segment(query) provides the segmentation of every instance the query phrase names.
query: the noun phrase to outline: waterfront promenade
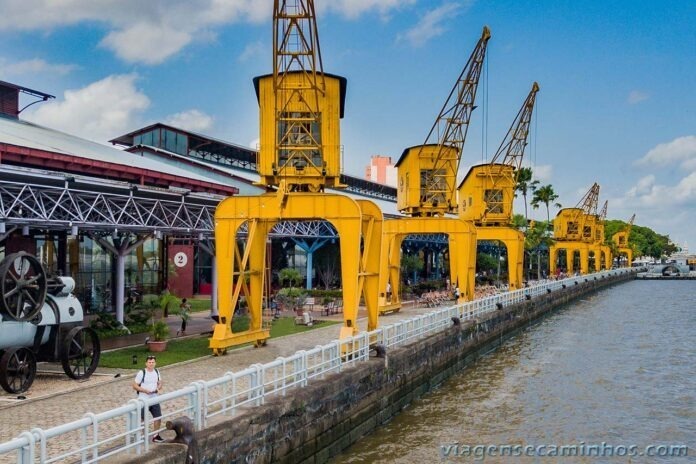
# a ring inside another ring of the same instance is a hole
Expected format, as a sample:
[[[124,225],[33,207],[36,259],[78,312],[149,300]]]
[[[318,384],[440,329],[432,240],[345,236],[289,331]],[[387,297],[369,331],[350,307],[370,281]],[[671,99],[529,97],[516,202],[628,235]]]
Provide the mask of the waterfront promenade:
[[[131,386],[135,373],[144,366],[144,359],[133,369],[109,369],[99,368],[91,378],[81,382],[69,379],[58,365],[39,364],[39,373],[30,391],[25,394],[26,399],[19,400],[16,395],[3,394],[0,398],[0,412],[5,419],[0,424],[0,442],[11,440],[22,432],[37,427],[45,429],[79,419],[86,413],[97,413],[124,405],[135,396]],[[255,363],[265,363],[282,356],[289,356],[300,350],[313,348],[338,338],[340,325],[333,325],[305,332],[269,340],[268,345],[262,348],[248,346],[228,351],[228,355],[217,357],[209,356],[160,368],[164,383],[164,393],[179,389],[196,380],[207,380],[219,377],[230,371],[239,371]],[[431,311],[434,308],[406,308],[399,312],[381,317],[380,324],[386,325]],[[207,313],[193,313],[188,333],[209,331],[212,323]],[[364,331],[367,323],[366,317],[360,317],[358,325]],[[179,317],[170,317],[168,322],[178,327]],[[136,343],[141,343],[139,337],[145,338],[146,334],[136,335]],[[329,318],[342,319],[340,314]]]

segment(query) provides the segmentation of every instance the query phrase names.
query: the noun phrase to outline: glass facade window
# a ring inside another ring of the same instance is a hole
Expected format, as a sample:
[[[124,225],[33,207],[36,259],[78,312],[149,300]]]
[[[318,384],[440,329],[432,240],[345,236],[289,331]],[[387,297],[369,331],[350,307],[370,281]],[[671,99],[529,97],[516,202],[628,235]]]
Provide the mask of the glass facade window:
[[[44,267],[48,275],[59,275],[58,248],[58,238],[50,234],[45,235],[35,235],[36,245],[36,255]]]
[[[186,155],[188,150],[188,138],[186,135],[164,128],[157,128],[134,136],[134,145],[147,145],[163,149],[177,154]]]
[[[212,292],[212,256],[197,246],[194,249],[194,259],[196,272],[194,272],[194,276],[193,290],[194,294],[210,295]]]
[[[68,274],[75,279],[76,284],[75,293],[87,314],[103,311],[111,311],[114,309],[115,277],[116,260],[113,255],[87,236],[80,236],[79,239],[71,237],[67,239],[68,251],[67,255],[68,263]],[[125,259],[124,286],[124,295],[126,299],[132,297],[138,300],[145,294],[160,294],[162,285],[162,264],[163,248],[160,240],[149,239],[133,250]],[[41,244],[37,239],[37,253],[41,248]]]
[[[70,258],[70,273],[76,283],[75,294],[80,301],[86,313],[91,313],[112,310],[112,295],[113,287],[112,276],[114,264],[111,253],[104,249],[96,242],[86,236],[82,236],[78,239],[72,238],[67,239]]]

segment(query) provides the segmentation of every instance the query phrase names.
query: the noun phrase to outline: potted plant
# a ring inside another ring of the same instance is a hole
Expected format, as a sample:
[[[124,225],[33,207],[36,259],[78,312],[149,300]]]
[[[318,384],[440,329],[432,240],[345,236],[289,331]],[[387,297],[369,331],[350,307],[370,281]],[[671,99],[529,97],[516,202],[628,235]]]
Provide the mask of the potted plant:
[[[166,338],[169,334],[169,327],[166,322],[161,320],[157,320],[152,324],[150,328],[150,332],[151,338],[148,343],[149,351],[154,352],[161,352],[166,350],[167,342]]]

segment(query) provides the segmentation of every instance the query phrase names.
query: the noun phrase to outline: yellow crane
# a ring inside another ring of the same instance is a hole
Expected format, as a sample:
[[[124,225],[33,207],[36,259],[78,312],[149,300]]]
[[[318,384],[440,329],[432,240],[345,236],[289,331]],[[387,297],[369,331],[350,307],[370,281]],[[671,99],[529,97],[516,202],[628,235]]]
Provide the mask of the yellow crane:
[[[475,108],[474,103],[488,43],[491,36],[489,27],[484,27],[480,39],[465,65],[428,134],[423,144],[405,149],[402,155],[396,164],[398,181],[397,208],[403,213],[415,217],[441,216],[447,213],[457,213],[456,192],[456,179],[472,112]]]
[[[313,0],[273,0],[273,73],[254,78],[254,83],[260,111],[260,149],[257,162],[260,184],[268,188],[268,193],[257,196],[238,196],[227,198],[220,203],[215,214],[216,253],[218,280],[219,321],[210,340],[210,346],[214,354],[223,354],[228,347],[247,342],[263,345],[270,335],[268,317],[264,315],[264,291],[268,285],[267,241],[271,229],[280,221],[326,220],[337,230],[340,242],[344,326],[341,330],[341,337],[355,335],[359,300],[362,293],[368,312],[368,330],[377,328],[377,302],[382,219],[382,213],[374,203],[366,200],[354,200],[344,195],[324,193],[326,187],[340,188],[340,120],[343,116],[346,85],[346,78],[323,72]],[[235,333],[232,329],[233,311],[242,295],[246,296],[250,317],[249,330]],[[238,233],[245,223],[248,231],[246,238]]]
[[[598,272],[603,269],[609,269],[613,260],[613,256],[610,247],[605,244],[605,223],[608,207],[608,200],[606,200],[597,216],[594,229],[594,242],[591,250],[594,254],[595,261],[594,262],[596,271]]]
[[[459,290],[459,301],[473,299],[475,266],[476,232],[472,224],[453,217],[443,217],[447,213],[456,213],[456,178],[471,116],[488,43],[491,36],[489,28],[484,26],[481,36],[448,96],[423,144],[407,148],[396,164],[398,184],[397,193],[397,208],[409,217],[384,221],[384,232],[381,257],[383,264],[380,276],[380,312],[396,311],[401,307],[400,296],[400,278],[401,244],[408,234],[447,234],[449,242],[450,280]]]
[[[477,225],[477,240],[502,242],[507,247],[509,286],[510,290],[521,288],[522,282],[524,247],[524,235],[518,230],[512,227],[514,193],[528,138],[529,129],[539,85],[535,81],[531,89],[492,160],[488,163],[471,167],[458,188],[459,200],[459,217]]]
[[[630,238],[631,229],[635,218],[635,214],[633,214],[626,225],[624,229],[620,231],[615,233],[612,237],[613,242],[617,245],[620,255],[625,254],[627,258],[627,267],[631,267],[633,259],[633,249],[629,242]]]
[[[595,239],[594,233],[596,222],[598,201],[600,186],[595,182],[574,208],[564,208],[559,211],[554,221],[554,238],[556,243],[550,247],[550,273],[555,275],[558,253],[561,249],[566,251],[567,272],[571,274],[574,270],[575,253],[579,253],[579,270],[584,274],[589,273],[589,247]]]

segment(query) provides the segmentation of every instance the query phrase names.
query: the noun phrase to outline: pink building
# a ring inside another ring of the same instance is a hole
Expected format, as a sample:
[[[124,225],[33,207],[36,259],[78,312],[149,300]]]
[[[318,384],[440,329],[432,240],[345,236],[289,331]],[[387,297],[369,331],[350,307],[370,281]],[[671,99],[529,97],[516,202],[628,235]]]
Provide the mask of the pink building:
[[[378,155],[372,155],[370,165],[366,167],[365,178],[370,181],[394,187],[397,187],[397,171],[392,161],[391,157]]]

